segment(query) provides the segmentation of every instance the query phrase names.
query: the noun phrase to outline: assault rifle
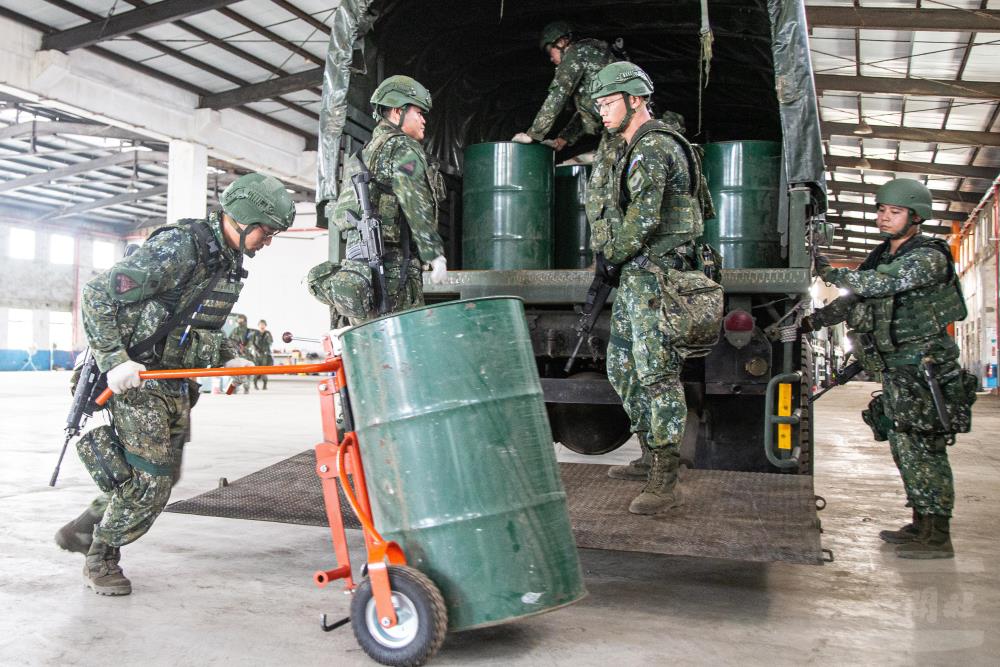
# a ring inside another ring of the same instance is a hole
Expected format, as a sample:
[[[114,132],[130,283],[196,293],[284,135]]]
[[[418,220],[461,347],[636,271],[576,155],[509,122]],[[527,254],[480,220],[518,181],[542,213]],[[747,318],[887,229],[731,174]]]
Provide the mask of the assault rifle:
[[[921,361],[921,365],[926,382],[927,381],[932,397],[934,406],[940,421],[946,432],[951,430],[950,418],[947,410],[947,405],[938,380],[936,366],[932,357],[924,357]]]
[[[384,253],[384,244],[382,234],[382,222],[374,210],[371,202],[369,185],[372,179],[372,175],[363,160],[358,160],[361,164],[361,171],[351,177],[354,190],[361,209],[360,219],[352,210],[347,212],[348,217],[361,234],[362,243],[357,256],[348,258],[364,260],[371,270],[377,311],[380,316],[389,312],[388,293],[383,259]]]
[[[67,435],[58,458],[56,466],[50,479],[49,486],[55,486],[68,445],[71,439],[79,435],[87,421],[102,405],[97,403],[96,399],[107,387],[106,375],[99,370],[93,351],[88,347],[83,362],[79,365],[80,373],[74,391],[72,404],[67,419],[65,430]],[[129,257],[141,247],[137,244],[130,244],[125,249],[124,256]],[[158,334],[154,334],[148,341],[152,339]],[[134,352],[134,348],[128,351]]]
[[[68,445],[71,439],[79,435],[87,421],[99,407],[96,402],[97,398],[107,386],[105,375],[100,371],[92,351],[88,348],[84,359],[80,367],[80,374],[75,387],[71,408],[67,417],[65,429],[66,437],[55,468],[50,479],[49,486],[55,486]]]
[[[851,380],[863,370],[863,366],[859,360],[855,360],[836,372],[833,383],[810,398],[810,402],[816,401],[831,389],[845,384]]]
[[[604,259],[603,254],[598,253],[595,265],[595,274],[587,293],[585,302],[582,308],[581,316],[575,328],[578,335],[575,347],[564,368],[565,373],[570,373],[583,342],[588,338],[596,323],[612,290],[618,286],[620,281],[620,266],[609,263]]]

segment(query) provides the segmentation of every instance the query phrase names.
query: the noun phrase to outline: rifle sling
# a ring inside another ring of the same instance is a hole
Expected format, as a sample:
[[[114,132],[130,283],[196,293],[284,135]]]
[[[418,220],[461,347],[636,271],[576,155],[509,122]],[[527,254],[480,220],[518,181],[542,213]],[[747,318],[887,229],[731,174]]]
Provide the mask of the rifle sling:
[[[409,264],[411,260],[411,231],[405,215],[401,211],[399,216],[400,232],[400,239],[403,256],[397,290],[398,293],[403,294],[407,278]]]
[[[191,316],[203,299],[223,277],[228,270],[222,266],[210,279],[203,290],[183,308],[179,310],[155,330],[153,334],[136,344],[128,348],[126,352],[130,358],[135,358],[151,350],[160,342],[167,337],[172,330],[186,318]]]

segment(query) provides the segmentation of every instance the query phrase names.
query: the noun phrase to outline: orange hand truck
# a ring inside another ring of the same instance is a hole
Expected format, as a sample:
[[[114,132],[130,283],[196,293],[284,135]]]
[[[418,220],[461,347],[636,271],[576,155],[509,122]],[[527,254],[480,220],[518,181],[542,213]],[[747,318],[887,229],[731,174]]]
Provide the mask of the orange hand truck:
[[[346,590],[352,594],[350,616],[328,625],[325,613],[321,617],[321,628],[328,632],[350,622],[359,645],[373,660],[386,665],[420,665],[432,657],[443,643],[447,630],[447,608],[440,590],[425,574],[408,565],[402,549],[397,543],[383,538],[374,526],[358,439],[354,427],[347,382],[342,360],[335,352],[330,337],[323,337],[326,361],[320,363],[278,366],[251,366],[222,368],[153,370],[138,373],[141,379],[182,379],[205,377],[324,373],[332,373],[318,384],[323,435],[323,441],[315,446],[317,473],[321,480],[326,511],[331,533],[336,567],[316,572],[313,577],[315,584],[322,588],[334,580],[344,579]],[[362,528],[367,554],[360,584],[354,581],[337,483]],[[101,406],[112,397],[108,388],[96,400]]]

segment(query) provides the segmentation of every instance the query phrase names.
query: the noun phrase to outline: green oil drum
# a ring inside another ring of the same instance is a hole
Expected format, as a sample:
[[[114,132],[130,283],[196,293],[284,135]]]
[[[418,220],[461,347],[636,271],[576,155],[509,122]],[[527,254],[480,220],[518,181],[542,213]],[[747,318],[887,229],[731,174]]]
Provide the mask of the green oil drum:
[[[589,229],[585,207],[587,186],[590,170],[589,166],[579,165],[563,165],[555,168],[554,203],[554,268],[559,269],[580,269],[589,267],[592,261],[592,253],[590,248]]]
[[[463,268],[504,270],[527,269],[551,269],[553,265],[552,222],[554,151],[541,144],[520,144],[512,142],[472,144],[464,151],[462,246]]]
[[[447,604],[451,631],[481,627],[556,609],[581,599],[586,595],[522,302],[514,297],[494,297],[439,304],[373,320],[343,334],[343,357],[375,524],[384,537],[401,544],[409,564],[429,576],[440,589]]]
[[[782,260],[778,228],[780,187],[781,143],[768,141],[732,141],[706,144],[704,148],[704,170],[717,213],[716,219],[705,221],[704,239],[722,253],[724,268],[771,268],[784,266],[788,263]]]

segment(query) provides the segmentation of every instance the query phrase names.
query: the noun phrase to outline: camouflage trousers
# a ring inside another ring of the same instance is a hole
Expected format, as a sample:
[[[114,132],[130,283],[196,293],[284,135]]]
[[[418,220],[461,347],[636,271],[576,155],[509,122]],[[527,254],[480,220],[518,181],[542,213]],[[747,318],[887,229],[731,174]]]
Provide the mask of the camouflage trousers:
[[[274,360],[272,355],[269,350],[266,354],[260,353],[254,354],[253,361],[255,365],[262,366],[264,365],[269,366],[274,365]],[[255,376],[252,379],[254,388],[258,389],[258,384],[262,382],[266,390],[269,376],[265,375]],[[244,379],[248,381],[249,377]]]
[[[168,502],[172,487],[180,478],[183,451],[190,420],[190,411],[188,393],[182,382],[162,383],[146,382],[145,388],[132,390],[113,396],[109,406],[116,435],[124,450],[139,459],[132,466],[131,477],[107,494],[107,506],[100,524],[95,528],[94,537],[112,546],[121,546],[133,542],[147,532]],[[91,506],[97,508],[103,501],[99,497]],[[175,390],[172,384],[182,387]]]
[[[661,326],[660,289],[655,275],[645,271],[625,270],[613,304],[610,340],[607,351],[608,378],[621,399],[631,422],[631,431],[645,435],[648,447],[679,458],[680,444],[684,432],[687,410],[683,387],[680,378],[684,357],[671,342]]]
[[[913,507],[919,514],[951,517],[954,505],[954,482],[951,468],[948,460],[946,438],[941,435],[927,435],[911,433],[901,433],[890,429],[889,439],[892,456],[900,472],[907,498],[907,505]]]
[[[913,415],[913,419],[908,419],[909,410],[913,407],[904,404],[912,394],[898,384],[915,381],[907,374],[885,374],[883,378],[883,400],[888,402],[887,411],[892,415],[896,428],[889,429],[888,436],[892,456],[901,476],[907,498],[907,505],[913,507],[919,514],[951,517],[955,498],[953,475],[947,455],[948,435],[922,432],[913,428],[913,424],[926,420],[926,415]]]
[[[107,508],[110,498],[110,494],[105,493],[96,497],[91,503],[88,509],[95,516],[103,516]]]

